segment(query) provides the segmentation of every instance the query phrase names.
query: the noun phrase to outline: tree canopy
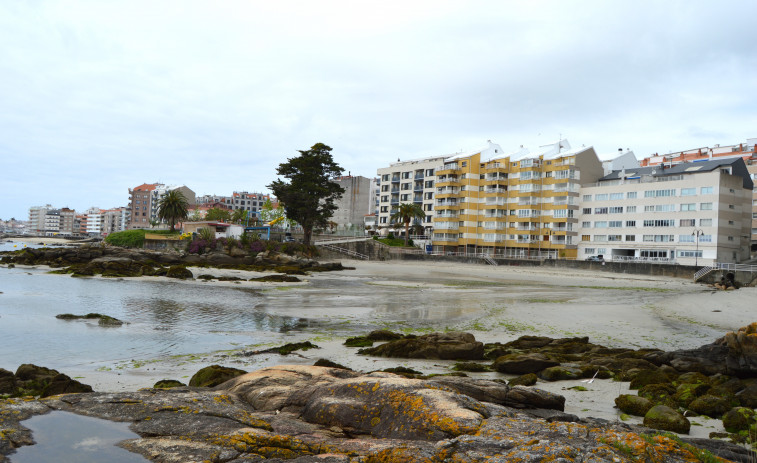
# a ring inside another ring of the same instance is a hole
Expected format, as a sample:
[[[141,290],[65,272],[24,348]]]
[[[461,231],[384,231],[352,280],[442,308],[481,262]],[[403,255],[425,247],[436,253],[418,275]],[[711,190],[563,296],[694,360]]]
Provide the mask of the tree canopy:
[[[173,231],[176,223],[187,218],[189,205],[187,200],[180,190],[169,190],[160,200],[158,206],[158,218],[167,222]]]
[[[414,219],[422,220],[426,217],[425,213],[420,205],[413,203],[402,203],[391,215],[391,220],[396,221],[403,222],[405,227],[405,246],[408,246],[409,232],[409,228],[410,222]]]
[[[322,143],[317,143],[308,150],[299,150],[300,156],[288,159],[286,163],[281,163],[277,169],[277,174],[286,178],[289,182],[278,179],[267,186],[284,206],[287,218],[295,221],[302,226],[304,234],[304,245],[310,244],[313,228],[318,226],[323,227],[327,225],[329,219],[337,208],[335,201],[341,197],[345,190],[336,183],[331,180],[342,174],[343,170],[333,159],[330,152],[332,148]]]
[[[229,210],[218,208],[212,208],[207,211],[205,218],[206,221],[214,221],[227,222],[227,223],[231,221],[231,213]]]

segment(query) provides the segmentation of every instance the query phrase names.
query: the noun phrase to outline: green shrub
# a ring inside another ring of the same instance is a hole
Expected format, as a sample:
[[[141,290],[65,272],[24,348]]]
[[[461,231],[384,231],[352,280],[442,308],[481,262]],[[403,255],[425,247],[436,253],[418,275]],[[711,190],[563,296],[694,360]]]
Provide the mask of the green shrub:
[[[128,230],[110,234],[105,238],[105,242],[111,245],[129,248],[142,248],[144,245],[145,230],[137,229],[133,230]]]

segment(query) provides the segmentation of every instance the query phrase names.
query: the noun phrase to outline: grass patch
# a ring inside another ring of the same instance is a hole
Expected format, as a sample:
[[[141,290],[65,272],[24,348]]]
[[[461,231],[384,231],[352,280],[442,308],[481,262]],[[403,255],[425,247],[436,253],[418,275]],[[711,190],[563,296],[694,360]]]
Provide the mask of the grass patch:
[[[112,245],[129,248],[142,248],[144,245],[144,238],[146,233],[165,235],[173,235],[180,236],[180,232],[172,232],[169,230],[153,230],[136,229],[132,230],[127,230],[110,234],[105,238],[105,242]]]
[[[380,238],[375,240],[386,245],[396,247],[405,247],[404,238]],[[409,240],[407,247],[415,248],[412,245],[412,240]]]

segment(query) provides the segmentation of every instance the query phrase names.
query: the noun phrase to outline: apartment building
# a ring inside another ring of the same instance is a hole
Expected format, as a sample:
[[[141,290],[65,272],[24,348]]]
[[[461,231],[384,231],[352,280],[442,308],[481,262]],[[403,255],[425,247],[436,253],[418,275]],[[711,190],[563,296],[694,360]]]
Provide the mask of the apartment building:
[[[35,233],[43,234],[46,230],[46,226],[45,221],[46,217],[46,213],[50,210],[55,209],[49,204],[43,206],[36,206],[30,207],[29,212],[29,226],[30,232]]]
[[[158,222],[158,210],[160,201],[169,191],[176,190],[180,191],[184,196],[190,206],[195,204],[195,192],[183,185],[179,186],[171,186],[158,183],[152,184],[143,184],[129,190],[129,202],[127,215],[129,219],[128,229],[151,228],[151,223]]]
[[[654,261],[675,262],[685,265],[708,265],[714,262],[739,262],[749,258],[753,182],[742,157],[705,160],[700,162],[682,162],[672,165],[665,163],[653,166],[617,170],[603,177],[595,185],[584,185],[581,189],[581,210],[579,215],[581,240],[578,246],[578,259],[601,255],[606,260]]]
[[[646,158],[641,161],[641,166],[656,166],[661,164],[674,165],[683,162],[699,162],[716,159],[742,158],[746,164],[752,180],[757,179],[757,138],[748,138],[746,142],[732,145],[723,145],[717,144],[712,147],[702,147],[670,153],[666,155],[655,154]],[[752,252],[757,251],[757,190],[753,190],[751,215],[752,219],[750,230]]]
[[[60,215],[60,209],[50,209],[46,211],[44,218],[44,232],[45,236],[54,236],[59,234],[60,230],[60,224],[61,220]]]
[[[197,206],[206,206],[227,209],[233,211],[240,210],[246,210],[251,214],[258,215],[264,203],[270,199],[270,195],[261,193],[252,193],[245,191],[240,192],[234,191],[231,196],[209,195],[205,195],[198,197],[196,202]]]
[[[361,176],[353,176],[349,175],[336,178],[332,180],[345,190],[341,198],[334,202],[337,208],[330,220],[337,224],[337,227],[342,229],[353,228],[360,230],[364,230],[364,217],[368,214],[374,212],[375,207],[374,203],[375,197],[371,188],[372,179]]]
[[[91,235],[100,236],[103,232],[103,227],[105,219],[105,211],[97,207],[91,207],[84,212],[87,218],[86,223],[86,234]]]
[[[572,149],[567,139],[543,146],[533,153],[523,147],[515,153],[505,154],[500,146],[491,142],[485,149],[446,158],[442,167],[437,169],[432,243],[434,252],[488,254],[494,256],[523,257],[530,256],[575,258],[577,254],[579,189],[582,184],[594,182],[603,175],[602,164],[592,146]]]
[[[437,156],[405,161],[392,162],[389,167],[377,169],[377,173],[379,177],[377,184],[379,190],[378,217],[378,228],[388,229],[392,224],[391,216],[399,204],[406,203],[414,203],[420,205],[426,213],[426,217],[421,223],[429,233],[433,226],[434,201],[436,170],[443,166],[445,158],[450,156]],[[401,227],[396,223],[398,232]]]

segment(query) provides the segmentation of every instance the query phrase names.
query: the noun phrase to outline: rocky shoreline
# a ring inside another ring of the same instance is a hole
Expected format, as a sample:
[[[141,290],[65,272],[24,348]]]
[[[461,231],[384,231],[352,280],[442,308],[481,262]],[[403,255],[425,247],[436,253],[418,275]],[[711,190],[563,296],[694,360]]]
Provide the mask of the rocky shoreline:
[[[362,355],[389,355],[399,358],[442,358],[466,360],[457,364],[459,370],[485,368],[522,374],[511,381],[472,378],[462,374],[423,376],[407,370],[357,372],[329,362],[318,362],[323,366],[283,365],[250,372],[220,368],[202,369],[185,387],[176,381],[136,392],[98,393],[61,389],[39,393],[24,385],[24,390],[41,398],[9,398],[0,402],[0,455],[8,455],[20,446],[33,444],[33,437],[21,421],[31,416],[57,410],[131,423],[131,429],[142,437],[119,444],[156,462],[245,462],[262,460],[312,462],[447,461],[475,462],[484,461],[716,461],[715,456],[732,461],[753,462],[756,455],[741,446],[718,439],[683,439],[659,430],[686,432],[672,427],[692,414],[705,413],[720,417],[734,427],[728,437],[737,442],[757,426],[753,410],[757,403],[757,322],[698,349],[678,351],[611,349],[589,343],[587,338],[553,338],[525,336],[506,344],[482,344],[468,333],[434,333],[418,337],[378,331],[364,337],[371,342],[393,339],[363,350]],[[645,414],[644,427],[593,418],[581,418],[564,412],[565,397],[526,385],[538,379],[549,381],[583,378],[588,382],[600,375],[630,382],[639,394],[619,396],[615,403],[624,413]],[[31,377],[32,366],[22,366],[24,379],[43,386],[45,380]],[[50,383],[64,380],[53,370],[40,369]],[[279,347],[281,353],[314,346],[292,345]],[[9,383],[10,372],[0,371],[0,385]]]
[[[202,267],[225,268],[298,275],[313,272],[343,270],[341,263],[321,263],[305,257],[273,252],[262,252],[252,255],[237,256],[215,251],[204,254],[192,254],[184,252],[165,252],[126,248],[96,244],[71,247],[39,248],[28,248],[0,253],[0,262],[9,266],[22,265],[45,265],[55,269],[53,273],[70,274],[74,276],[90,276],[99,275],[107,277],[165,276],[170,278],[185,279],[193,278],[193,274],[186,267]]]

